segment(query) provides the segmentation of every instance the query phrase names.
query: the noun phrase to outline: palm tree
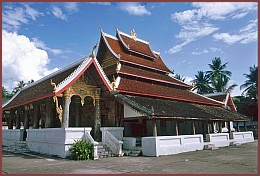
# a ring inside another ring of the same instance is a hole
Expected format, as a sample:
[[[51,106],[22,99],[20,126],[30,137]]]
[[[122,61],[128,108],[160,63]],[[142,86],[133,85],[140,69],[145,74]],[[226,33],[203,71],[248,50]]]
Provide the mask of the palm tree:
[[[184,82],[186,78],[185,78],[182,76],[178,74],[175,74],[174,77],[175,78],[183,82]]]
[[[244,84],[243,83],[240,87],[240,90],[244,89],[242,93],[242,95],[246,94],[248,97],[258,99],[257,86],[258,88],[258,66],[257,66],[253,65],[255,66],[249,68],[250,73],[248,74],[243,74],[247,79]]]
[[[199,74],[195,75],[195,79],[193,80],[194,88],[193,86],[192,90],[197,90],[197,93],[202,94],[209,93],[213,93],[213,89],[210,85],[210,83],[211,83],[209,78],[207,74],[203,74],[205,73],[202,71],[198,71],[198,73]]]
[[[29,81],[28,81],[27,85],[34,82],[34,80],[32,79]]]
[[[19,81],[17,85],[13,90],[13,94],[15,94],[27,84],[23,82],[25,81]]]
[[[206,72],[206,73],[211,81],[212,85],[216,92],[222,92],[227,89],[226,88],[227,84],[230,79],[230,77],[232,74],[230,71],[226,70],[225,69],[228,62],[227,62],[223,64],[222,63],[220,58],[216,58],[216,57],[212,60],[212,64],[208,64],[211,70]]]
[[[212,87],[213,87],[215,92],[221,92],[225,91],[229,80],[230,79],[222,75],[217,75],[216,77],[212,78],[211,79]]]
[[[228,93],[229,93],[237,86],[239,86],[237,84],[233,84],[227,88],[226,91]]]
[[[9,93],[5,87],[3,85],[2,88],[2,103],[7,101],[8,100],[12,98],[13,94]]]
[[[2,98],[6,98],[6,97],[8,93],[8,92],[4,86],[2,86]]]

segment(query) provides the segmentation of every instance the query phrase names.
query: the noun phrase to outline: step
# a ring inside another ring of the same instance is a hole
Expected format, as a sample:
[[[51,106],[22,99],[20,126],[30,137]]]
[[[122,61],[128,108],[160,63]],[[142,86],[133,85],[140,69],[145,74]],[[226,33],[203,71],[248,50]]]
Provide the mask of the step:
[[[233,142],[230,142],[230,146],[238,146],[242,144],[240,143],[235,141],[231,141]]]
[[[204,150],[215,150],[219,148],[217,147],[213,144],[208,144],[204,145]]]

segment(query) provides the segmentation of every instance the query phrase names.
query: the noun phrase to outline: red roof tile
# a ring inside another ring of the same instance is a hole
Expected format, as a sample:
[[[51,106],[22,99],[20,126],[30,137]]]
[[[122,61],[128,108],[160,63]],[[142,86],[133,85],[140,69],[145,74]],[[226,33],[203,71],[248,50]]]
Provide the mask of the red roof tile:
[[[123,34],[121,32],[117,33],[120,40],[122,39],[121,43],[122,42],[125,43],[128,47],[129,45],[129,51],[133,51],[137,53],[139,53],[152,58],[155,59],[156,59],[156,58],[149,45],[147,42],[144,42],[140,41],[140,39],[135,40],[129,36],[127,36]]]
[[[219,106],[223,106],[224,104],[202,96],[195,93],[189,91],[189,90],[185,89],[170,87],[163,86],[155,84],[148,83],[125,78],[121,78],[119,86],[117,89],[118,92],[124,92],[132,94],[141,95],[151,96],[163,98],[167,98],[171,99],[184,101],[189,102],[196,102],[202,104],[209,104]]]
[[[137,68],[126,65],[122,65],[120,70],[119,73],[123,74],[130,75],[142,78],[148,79],[165,83],[177,85],[188,88],[190,88],[190,85],[185,84],[185,83],[171,77],[165,74],[161,73],[161,74],[154,72],[146,70],[142,68]]]
[[[106,39],[108,43],[111,48],[116,54],[120,54],[120,62],[124,62],[131,63],[136,65],[140,65],[154,69],[160,70],[166,72],[171,72],[164,63],[160,57],[156,58],[158,59],[151,60],[136,56],[137,55],[132,55],[121,46],[119,41],[111,38],[110,37],[106,37]]]

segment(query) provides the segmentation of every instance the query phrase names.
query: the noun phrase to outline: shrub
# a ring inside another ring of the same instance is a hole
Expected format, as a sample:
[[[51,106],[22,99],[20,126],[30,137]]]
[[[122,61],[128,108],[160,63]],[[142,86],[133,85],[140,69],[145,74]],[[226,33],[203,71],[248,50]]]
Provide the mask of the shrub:
[[[70,155],[68,157],[69,159],[76,160],[84,160],[93,159],[92,155],[94,151],[94,147],[93,144],[90,143],[83,139],[84,140],[74,140],[75,142],[71,147],[69,150],[70,151]]]

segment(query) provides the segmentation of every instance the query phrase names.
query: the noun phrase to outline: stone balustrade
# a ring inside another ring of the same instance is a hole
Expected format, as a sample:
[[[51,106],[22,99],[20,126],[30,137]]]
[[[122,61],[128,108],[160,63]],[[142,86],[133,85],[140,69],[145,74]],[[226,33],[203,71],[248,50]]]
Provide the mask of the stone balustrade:
[[[16,142],[21,141],[23,140],[24,130],[22,129],[2,129],[2,144],[3,146],[7,146],[14,145]]]
[[[65,158],[68,154],[69,156],[69,149],[75,141],[76,140],[86,139],[87,134],[85,133],[90,133],[91,129],[92,128],[47,128],[43,129],[27,129],[27,142],[28,148],[32,151],[39,153],[58,156],[62,158]]]
[[[229,133],[215,133],[211,134],[206,134],[206,142],[210,142],[210,144],[214,144],[217,147],[222,147],[229,146],[230,144],[229,137]]]
[[[185,152],[200,150],[203,150],[204,145],[203,140],[203,135],[180,135],[178,136],[167,136],[147,137],[143,137],[142,140],[142,154],[145,156],[155,156],[157,157],[163,155],[170,155]]]
[[[102,132],[102,143],[111,149],[114,154],[118,156],[122,156],[123,154],[122,149],[123,141],[123,132],[124,128],[122,127],[101,127],[100,129]]]
[[[241,144],[251,142],[255,141],[254,140],[253,132],[252,131],[249,131],[245,132],[235,132],[231,133],[231,134],[230,138],[234,140],[234,141],[239,143]]]

